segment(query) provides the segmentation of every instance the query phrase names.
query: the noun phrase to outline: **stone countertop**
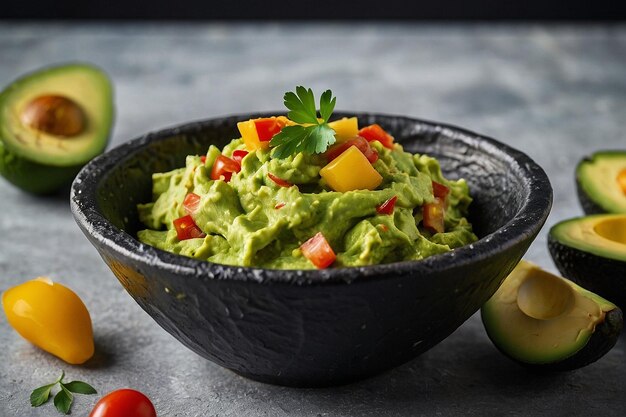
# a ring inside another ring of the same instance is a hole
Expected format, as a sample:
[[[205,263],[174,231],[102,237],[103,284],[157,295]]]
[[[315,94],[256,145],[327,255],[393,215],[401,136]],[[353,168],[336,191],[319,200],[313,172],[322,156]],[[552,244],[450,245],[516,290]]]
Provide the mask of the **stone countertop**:
[[[192,120],[251,111],[280,109],[282,93],[302,84],[319,91],[330,87],[338,98],[337,109],[403,114],[455,124],[492,136],[527,153],[547,171],[555,191],[554,207],[546,226],[525,257],[555,271],[546,247],[546,229],[558,220],[583,214],[576,198],[573,169],[579,158],[595,150],[626,147],[623,125],[626,118],[626,26],[341,24],[74,24],[0,23],[0,85],[5,85],[22,73],[59,61],[91,61],[111,74],[116,88],[117,117],[111,147],[152,130]],[[446,340],[418,358],[383,375],[359,383],[330,389],[294,389],[251,382],[195,355],[164,331],[128,296],[75,224],[68,207],[67,192],[48,198],[29,196],[0,180],[0,290],[43,274],[76,290],[92,314],[98,355],[87,367],[70,366],[24,342],[0,316],[0,417],[57,416],[52,404],[36,409],[29,407],[29,390],[54,379],[62,368],[70,378],[89,381],[102,393],[126,386],[139,389],[153,399],[160,416],[491,416],[626,415],[626,340],[623,335],[615,348],[600,361],[576,372],[544,376],[529,373],[501,355],[489,341],[476,314]],[[78,396],[73,407],[73,415],[87,415],[98,396]]]

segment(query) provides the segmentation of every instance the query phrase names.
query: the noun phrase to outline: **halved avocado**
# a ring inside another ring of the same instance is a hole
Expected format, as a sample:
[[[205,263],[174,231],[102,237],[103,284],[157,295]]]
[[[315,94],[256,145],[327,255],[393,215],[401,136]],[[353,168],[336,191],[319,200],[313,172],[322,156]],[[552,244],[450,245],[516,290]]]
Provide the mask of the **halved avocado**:
[[[41,194],[54,192],[71,181],[82,166],[105,149],[110,135],[114,114],[112,85],[106,74],[101,70],[89,64],[72,64],[47,68],[31,73],[13,82],[0,95],[0,172],[8,181],[27,191]]]
[[[572,282],[552,274],[523,259],[502,284],[494,295],[481,309],[481,316],[488,335],[496,347],[507,356],[521,364],[538,370],[561,371],[579,368],[598,360],[615,345],[623,325],[622,311],[612,303],[597,295],[586,290]]]
[[[578,165],[576,171],[577,189],[580,202],[586,214],[615,213],[626,213],[626,151],[619,151],[600,151],[582,160]]]
[[[597,293],[602,296],[615,301],[622,309],[626,308],[626,214],[601,214],[565,220],[552,227],[548,236],[548,248],[557,267],[564,276]]]

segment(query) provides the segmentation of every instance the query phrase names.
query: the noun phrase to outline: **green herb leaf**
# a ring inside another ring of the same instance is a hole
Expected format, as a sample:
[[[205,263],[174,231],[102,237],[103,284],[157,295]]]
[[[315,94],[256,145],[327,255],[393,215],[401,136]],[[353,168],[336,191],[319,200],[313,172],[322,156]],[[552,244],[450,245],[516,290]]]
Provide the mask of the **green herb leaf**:
[[[37,388],[33,390],[30,396],[31,407],[36,407],[40,406],[48,401],[50,394],[52,388],[58,383],[62,381],[65,375],[63,370],[61,371],[61,375],[52,383]]]
[[[332,90],[327,90],[321,95],[320,104],[320,115],[324,122],[328,122],[329,119],[335,107],[336,99],[332,97]]]
[[[55,386],[57,382],[51,384],[40,387],[33,390],[30,396],[31,407],[36,407],[40,406],[48,401],[51,389]]]
[[[307,89],[301,86],[296,86],[296,93],[290,92],[285,93],[284,98],[284,105],[291,111],[287,114],[289,118],[297,123],[305,123],[318,124],[314,95],[311,89]]]
[[[58,411],[64,414],[68,414],[70,410],[73,400],[73,396],[72,392],[82,394],[97,394],[96,390],[90,385],[81,381],[74,381],[66,383],[63,383],[63,379],[65,374],[63,371],[57,380],[51,384],[45,385],[35,389],[30,396],[31,406],[37,407],[47,402],[51,394],[51,390],[55,385],[59,384],[60,390],[54,397],[54,404]]]
[[[311,154],[316,153],[322,153],[335,142],[334,131],[327,123],[335,107],[336,98],[332,97],[332,90],[326,90],[320,97],[320,114],[322,121],[318,120],[313,91],[298,85],[295,92],[286,92],[284,98],[285,106],[289,109],[288,116],[291,120],[297,123],[305,124],[308,126],[298,125],[285,127],[271,139],[270,146],[274,148],[272,156],[276,158],[282,159],[296,153],[302,152]]]
[[[73,397],[71,393],[66,389],[62,385],[61,387],[62,389],[55,395],[54,400],[54,404],[56,408],[60,413],[65,414],[69,414],[70,409],[73,401]]]
[[[66,388],[66,389],[74,393],[85,394],[96,394],[97,392],[92,386],[84,382],[80,381],[72,381],[61,385]]]

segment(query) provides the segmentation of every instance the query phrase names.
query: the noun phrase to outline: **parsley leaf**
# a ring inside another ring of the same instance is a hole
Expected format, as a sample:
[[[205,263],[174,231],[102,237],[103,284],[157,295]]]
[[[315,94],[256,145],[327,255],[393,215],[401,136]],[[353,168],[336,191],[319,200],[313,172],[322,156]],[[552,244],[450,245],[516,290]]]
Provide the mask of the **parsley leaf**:
[[[70,407],[73,401],[73,397],[71,393],[67,390],[62,388],[54,397],[54,404],[58,411],[63,414],[69,414]]]
[[[37,388],[31,393],[30,397],[31,407],[37,407],[43,404],[48,401],[52,387],[57,384],[55,383],[47,385]]]
[[[301,125],[286,126],[270,140],[270,146],[274,148],[272,156],[276,158],[282,159],[296,153],[302,152],[310,154],[317,153],[322,153],[335,142],[335,131],[327,124],[336,104],[336,98],[332,96],[332,90],[326,90],[320,97],[320,121],[318,117],[313,90],[298,85],[295,92],[287,92],[284,96],[284,104],[289,109],[288,118]]]
[[[70,381],[72,382],[62,384],[65,388],[71,392],[75,393],[84,394],[96,394],[97,392],[92,386],[84,382],[80,381]]]
[[[70,409],[74,398],[72,392],[82,394],[97,394],[96,390],[88,384],[81,381],[74,381],[66,383],[63,382],[64,372],[62,372],[60,377],[55,381],[53,383],[36,388],[30,395],[31,407],[38,407],[45,403],[49,400],[51,389],[59,383],[60,390],[54,397],[54,404],[58,411],[63,414],[69,414]]]

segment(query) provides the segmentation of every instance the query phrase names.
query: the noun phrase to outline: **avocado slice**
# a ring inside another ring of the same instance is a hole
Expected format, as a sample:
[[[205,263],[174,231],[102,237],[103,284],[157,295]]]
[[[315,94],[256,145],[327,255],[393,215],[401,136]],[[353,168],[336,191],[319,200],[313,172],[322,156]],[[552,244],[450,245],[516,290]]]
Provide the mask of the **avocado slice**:
[[[597,293],[602,296],[615,301],[622,309],[626,308],[626,214],[599,214],[562,221],[551,228],[548,237],[548,247],[556,266],[564,276]]]
[[[576,177],[579,200],[586,214],[615,213],[626,213],[626,151],[615,151],[599,151],[581,161],[576,168]]]
[[[522,260],[502,284],[493,296],[481,309],[481,317],[488,335],[496,347],[507,356],[521,364],[542,371],[560,371],[576,369],[596,361],[609,351],[616,343],[623,325],[622,311],[612,303],[570,281],[552,274],[527,261]]]
[[[47,68],[28,74],[10,84],[0,95],[0,173],[10,182],[26,191],[42,194],[54,192],[71,181],[82,166],[105,149],[110,135],[114,114],[112,85],[106,74],[98,68],[88,64],[71,64]]]

